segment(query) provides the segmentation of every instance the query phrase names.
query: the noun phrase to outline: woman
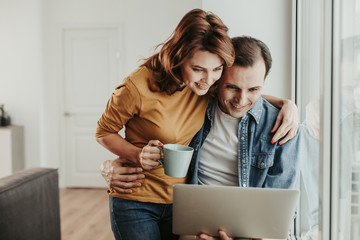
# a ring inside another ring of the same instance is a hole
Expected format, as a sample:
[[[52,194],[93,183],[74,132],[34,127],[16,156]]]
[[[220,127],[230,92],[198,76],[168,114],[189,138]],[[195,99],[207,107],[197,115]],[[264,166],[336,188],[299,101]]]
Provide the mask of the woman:
[[[116,239],[178,239],[171,233],[172,213],[172,185],[185,182],[185,178],[173,178],[165,175],[157,160],[159,156],[159,149],[155,146],[160,146],[164,143],[172,143],[188,145],[193,137],[202,125],[209,98],[207,94],[208,90],[220,77],[224,67],[231,66],[234,59],[234,51],[231,40],[227,34],[228,29],[217,16],[199,9],[194,9],[185,15],[176,28],[170,39],[163,44],[159,52],[147,59],[143,65],[128,76],[121,85],[117,87],[109,101],[105,111],[99,121],[96,133],[97,141],[109,150],[127,161],[129,167],[141,167],[144,171],[145,178],[141,181],[141,187],[132,189],[132,194],[127,194],[110,187],[109,189],[112,230]],[[126,140],[122,138],[118,133],[125,125]]]

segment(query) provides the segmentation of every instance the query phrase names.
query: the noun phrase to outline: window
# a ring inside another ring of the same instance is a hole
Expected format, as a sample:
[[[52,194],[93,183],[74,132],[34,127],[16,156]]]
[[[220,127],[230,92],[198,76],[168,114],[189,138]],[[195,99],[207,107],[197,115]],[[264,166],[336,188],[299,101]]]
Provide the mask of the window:
[[[319,177],[320,147],[320,133],[321,81],[321,20],[319,12],[321,11],[321,5],[320,1],[307,0],[303,1],[297,1],[297,65],[296,101],[300,111],[300,122],[305,125],[305,130],[302,135],[301,144],[301,169],[300,184],[301,196],[299,210],[299,215],[296,221],[296,235],[298,239],[304,239],[309,240],[314,239],[318,239],[319,217]]]
[[[359,239],[360,235],[360,0],[338,0],[334,2],[334,32],[333,37],[334,41],[333,48],[334,53],[333,68],[333,81],[336,87],[333,94],[339,100],[333,103],[333,111],[338,113],[339,117],[339,128],[337,134],[339,141],[337,145],[333,146],[335,155],[333,158],[333,177],[331,181],[332,191],[332,203],[331,208],[332,216],[331,239]]]
[[[300,111],[301,120],[305,124],[308,136],[303,140],[307,150],[302,153],[301,196],[300,210],[296,231],[298,239],[354,240],[360,238],[360,0],[336,0],[332,1],[318,0],[297,1],[298,22],[297,27],[297,100]]]

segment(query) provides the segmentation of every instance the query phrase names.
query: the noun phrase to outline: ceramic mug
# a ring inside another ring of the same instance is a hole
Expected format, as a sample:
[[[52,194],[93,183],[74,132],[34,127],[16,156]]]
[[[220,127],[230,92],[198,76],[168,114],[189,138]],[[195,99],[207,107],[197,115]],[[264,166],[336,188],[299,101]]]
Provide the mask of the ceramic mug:
[[[165,174],[172,177],[185,177],[188,171],[189,166],[191,161],[194,149],[192,147],[176,144],[166,144],[163,146],[158,148],[163,152],[164,158],[163,160],[158,160],[158,161],[164,168]]]

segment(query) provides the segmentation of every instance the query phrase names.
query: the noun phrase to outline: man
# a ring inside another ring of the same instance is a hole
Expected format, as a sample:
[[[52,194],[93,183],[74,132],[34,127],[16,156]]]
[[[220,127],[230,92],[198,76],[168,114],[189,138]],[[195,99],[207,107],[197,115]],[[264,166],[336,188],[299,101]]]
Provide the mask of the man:
[[[272,59],[268,48],[262,41],[249,37],[237,37],[232,39],[235,50],[235,61],[232,67],[225,69],[222,77],[219,81],[217,90],[215,93],[216,97],[210,102],[206,113],[204,125],[193,139],[190,145],[195,149],[189,175],[189,181],[194,184],[235,186],[246,187],[295,188],[299,172],[298,148],[299,140],[299,133],[284,146],[282,140],[278,143],[271,141],[274,137],[272,128],[280,111],[261,97],[265,79],[271,67]],[[133,175],[126,175],[126,171],[135,172],[142,171],[138,169],[130,169],[122,168],[124,181],[130,181],[130,183],[122,182],[120,190],[130,192],[126,187],[134,180],[142,177],[141,174]],[[221,239],[230,239],[225,232],[220,232]],[[201,239],[214,239],[204,234],[200,234]],[[119,160],[118,164],[125,160]]]
[[[232,39],[235,49],[235,61],[233,66],[224,70],[224,74],[219,81],[217,96],[208,106],[203,127],[193,139],[191,144],[195,149],[190,170],[191,176],[191,183],[195,184],[249,187],[278,188],[295,188],[299,174],[299,133],[285,145],[269,142],[273,137],[271,130],[276,120],[279,110],[261,97],[263,86],[272,64],[272,59],[268,48],[262,41],[249,37],[237,37]],[[210,237],[202,234],[200,239],[213,239]],[[222,239],[229,239],[224,232]]]
[[[298,136],[288,142],[285,146],[280,143],[276,144],[270,141],[273,137],[271,130],[276,120],[279,110],[262,98],[261,95],[265,80],[271,67],[272,61],[270,53],[266,45],[259,40],[249,37],[238,37],[233,39],[236,59],[233,66],[225,70],[218,87],[217,99],[210,103],[207,110],[203,127],[193,139],[191,144],[195,150],[192,163],[192,183],[212,185],[236,185],[244,187],[258,187],[291,188],[295,187],[299,166],[297,154]]]

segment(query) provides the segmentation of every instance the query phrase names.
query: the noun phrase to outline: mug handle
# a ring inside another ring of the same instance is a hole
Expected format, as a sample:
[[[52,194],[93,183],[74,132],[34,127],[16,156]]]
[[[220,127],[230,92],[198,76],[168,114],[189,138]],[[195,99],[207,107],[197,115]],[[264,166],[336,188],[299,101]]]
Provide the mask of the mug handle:
[[[163,168],[164,166],[164,164],[162,160],[158,159],[157,161],[162,165]]]
[[[155,147],[159,148],[162,153],[163,156],[164,150],[163,146],[157,146]],[[159,159],[157,160],[162,166],[163,167],[164,167],[164,163],[163,160]]]

